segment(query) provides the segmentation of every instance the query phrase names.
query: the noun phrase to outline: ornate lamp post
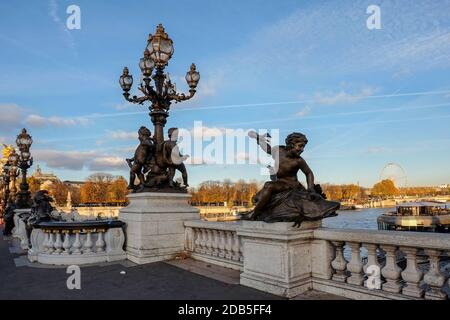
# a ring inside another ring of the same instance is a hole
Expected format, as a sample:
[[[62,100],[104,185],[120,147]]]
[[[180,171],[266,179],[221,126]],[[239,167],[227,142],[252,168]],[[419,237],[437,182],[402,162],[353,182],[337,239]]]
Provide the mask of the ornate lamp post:
[[[144,51],[143,58],[140,59],[139,66],[141,70],[142,80],[138,89],[143,93],[141,97],[135,96],[130,97],[130,93],[133,83],[133,78],[126,66],[123,70],[123,73],[118,80],[123,91],[123,95],[127,101],[141,105],[148,101],[150,102],[149,111],[150,117],[155,129],[153,139],[156,145],[155,152],[156,163],[153,167],[152,174],[159,173],[163,175],[167,168],[164,164],[162,158],[162,145],[164,141],[164,134],[163,130],[169,116],[168,112],[173,101],[176,103],[190,99],[195,95],[197,86],[201,75],[197,72],[195,64],[192,64],[185,77],[190,89],[189,94],[177,93],[175,85],[164,71],[174,52],[173,42],[165,31],[163,26],[160,23],[157,27],[155,35],[150,34]],[[158,181],[156,185],[162,185]]]
[[[19,157],[15,150],[16,149],[12,149],[10,154],[8,158],[8,163],[9,161],[10,167],[9,176],[12,183],[11,186],[10,192],[14,195],[15,195],[17,191],[16,184],[16,179],[19,175],[18,170],[18,163]]]
[[[4,164],[3,169],[3,180],[2,178],[3,184],[3,197],[2,202],[3,214],[5,211],[8,203],[10,192],[9,186],[10,184],[10,175],[9,177],[11,167],[9,161],[8,161]]]
[[[31,157],[30,150],[33,141],[31,136],[26,131],[25,127],[17,137],[16,142],[20,152],[20,155],[18,161],[18,166],[20,169],[22,174],[22,178],[20,186],[20,190],[17,195],[16,205],[19,209],[24,208],[30,208],[32,204],[31,195],[30,196],[29,186],[27,182],[27,170],[32,166],[33,162],[33,158]]]
[[[146,101],[150,101],[151,105],[149,107],[151,120],[155,127],[155,141],[161,144],[164,138],[163,133],[163,128],[166,123],[170,106],[172,101],[179,102],[190,99],[195,95],[197,85],[200,79],[200,75],[196,70],[195,64],[192,64],[190,69],[186,75],[186,80],[190,88],[188,95],[176,93],[175,85],[171,81],[168,75],[163,72],[174,52],[173,42],[165,31],[163,26],[160,23],[157,27],[155,36],[150,33],[144,55],[140,60],[139,65],[142,75],[142,81],[138,89],[144,94],[140,97],[134,96],[130,98],[130,92],[133,82],[133,77],[129,73],[129,69],[125,67],[119,81],[122,88],[125,99],[131,103],[142,104]]]

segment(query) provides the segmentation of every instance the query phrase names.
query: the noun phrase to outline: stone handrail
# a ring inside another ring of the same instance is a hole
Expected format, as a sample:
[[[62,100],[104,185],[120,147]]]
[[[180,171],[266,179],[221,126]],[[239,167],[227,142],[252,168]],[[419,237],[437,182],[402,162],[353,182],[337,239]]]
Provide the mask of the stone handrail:
[[[446,285],[449,275],[444,273],[444,268],[448,261],[448,253],[450,249],[450,236],[445,234],[417,232],[333,229],[321,228],[314,231],[314,240],[322,250],[320,254],[316,255],[317,259],[324,267],[313,275],[314,287],[322,291],[339,294],[352,298],[410,299],[447,299]],[[344,246],[352,253],[349,261],[344,256]],[[361,259],[361,251],[363,247],[367,252],[367,259]],[[403,259],[403,264],[399,261],[399,257]]]
[[[58,265],[85,264],[116,261],[126,259],[126,255],[123,249],[125,238],[122,228],[123,222],[115,220],[107,220],[103,221],[63,222],[42,222],[35,225],[31,234],[31,247],[28,252],[28,258],[31,262],[35,262]]]
[[[283,296],[292,297],[306,290],[313,289],[334,294],[352,299],[390,299],[399,300],[422,299],[447,299],[449,275],[450,238],[448,234],[396,231],[358,230],[320,228],[320,223],[302,224],[302,229],[293,228],[291,223],[282,223],[270,224],[244,221],[231,223],[200,221],[185,221],[185,250],[191,254],[192,258],[243,271],[241,275],[241,284]]]
[[[24,250],[28,250],[29,246],[29,241],[26,229],[26,220],[29,216],[31,213],[31,209],[17,209],[13,212],[15,212],[13,219],[14,219],[14,227],[12,231],[12,236],[19,239],[20,241],[20,247]]]
[[[215,222],[197,221],[185,221],[185,248],[189,253],[195,259],[234,269],[241,270],[243,265],[243,259],[242,246],[240,238],[237,234],[238,223]]]

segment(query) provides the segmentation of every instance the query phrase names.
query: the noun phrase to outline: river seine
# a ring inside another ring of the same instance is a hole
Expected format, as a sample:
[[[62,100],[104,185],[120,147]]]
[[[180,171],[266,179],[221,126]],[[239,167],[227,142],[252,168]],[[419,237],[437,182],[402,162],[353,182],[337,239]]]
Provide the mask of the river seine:
[[[368,229],[377,230],[377,217],[383,213],[389,210],[389,208],[366,208],[368,209],[346,210],[342,210],[338,211],[338,216],[324,219],[322,222],[323,227],[335,228],[354,229]]]

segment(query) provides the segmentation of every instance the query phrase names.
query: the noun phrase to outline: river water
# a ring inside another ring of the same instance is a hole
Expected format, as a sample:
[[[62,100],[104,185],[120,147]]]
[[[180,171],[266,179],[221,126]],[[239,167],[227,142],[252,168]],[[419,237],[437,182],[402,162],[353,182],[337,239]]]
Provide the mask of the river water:
[[[338,216],[329,218],[322,220],[322,226],[332,228],[357,229],[369,229],[376,230],[378,229],[377,222],[377,217],[382,214],[391,209],[388,208],[366,208],[368,209],[346,210],[342,210],[338,211]]]

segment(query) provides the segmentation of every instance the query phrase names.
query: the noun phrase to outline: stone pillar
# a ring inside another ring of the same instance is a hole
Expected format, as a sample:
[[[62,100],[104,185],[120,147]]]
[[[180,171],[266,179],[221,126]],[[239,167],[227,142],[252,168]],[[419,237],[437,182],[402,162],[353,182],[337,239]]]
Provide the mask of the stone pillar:
[[[312,257],[313,234],[314,229],[321,226],[321,221],[315,222],[303,222],[300,228],[292,227],[293,223],[268,223],[257,221],[243,221],[242,227],[237,230],[237,235],[242,239],[244,258],[244,265],[240,280],[240,284],[277,295],[290,298],[312,289]]]
[[[185,233],[184,221],[189,220],[196,220],[200,219],[199,210],[191,206],[188,202],[191,196],[183,193],[167,193],[146,192],[142,193],[135,193],[128,195],[129,202],[128,206],[120,210],[119,219],[126,223],[126,247],[127,259],[139,264],[149,263],[153,262],[173,259],[184,251]]]

